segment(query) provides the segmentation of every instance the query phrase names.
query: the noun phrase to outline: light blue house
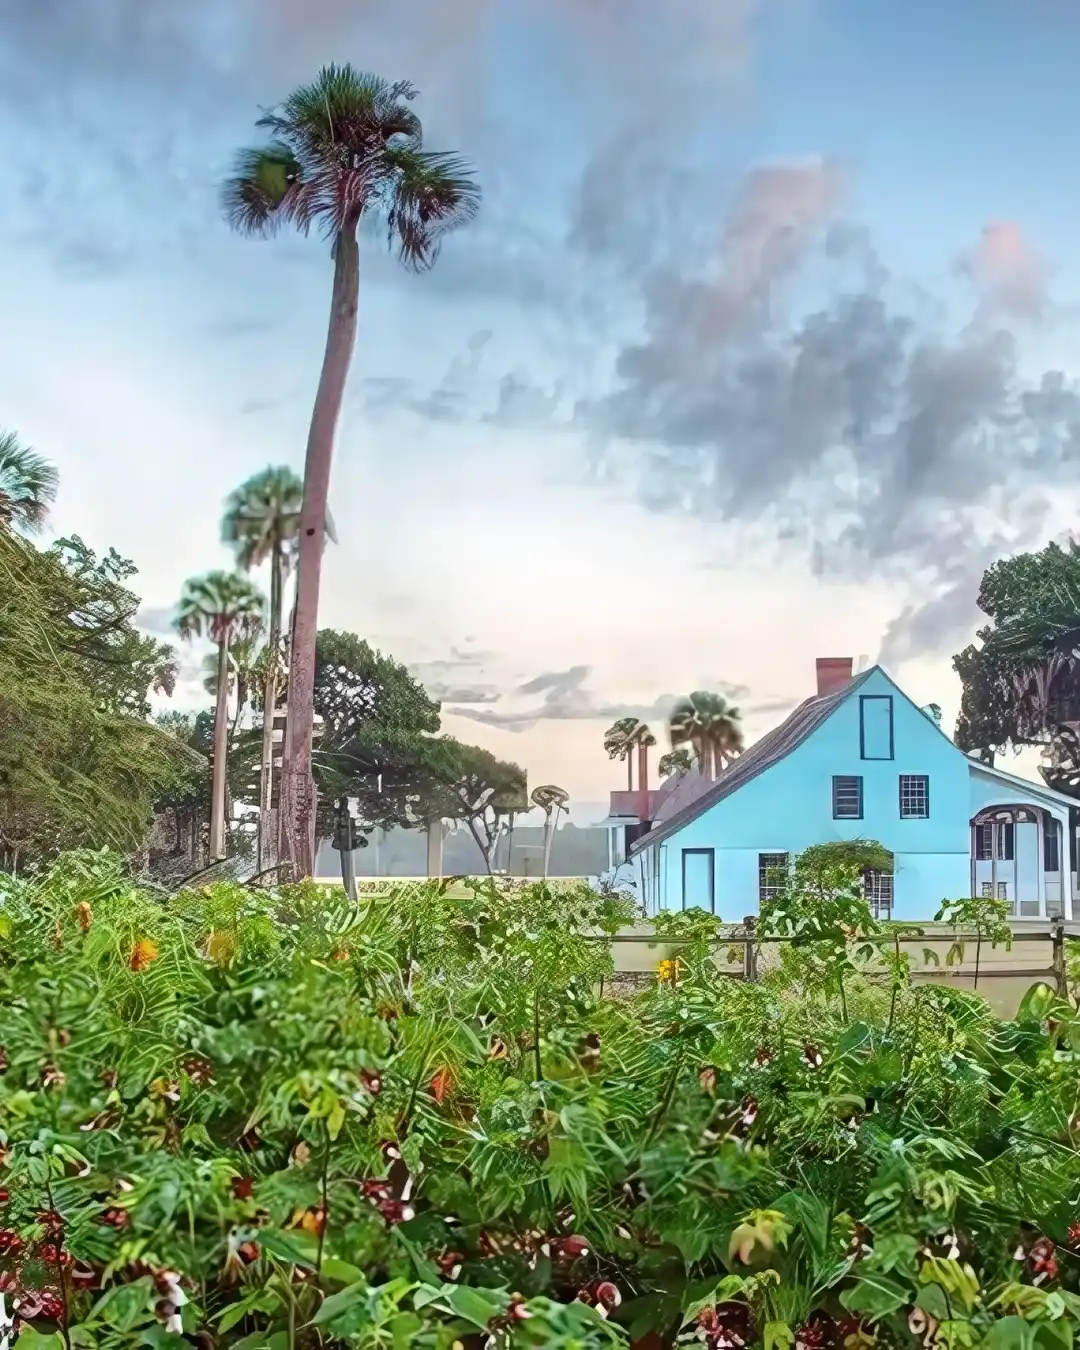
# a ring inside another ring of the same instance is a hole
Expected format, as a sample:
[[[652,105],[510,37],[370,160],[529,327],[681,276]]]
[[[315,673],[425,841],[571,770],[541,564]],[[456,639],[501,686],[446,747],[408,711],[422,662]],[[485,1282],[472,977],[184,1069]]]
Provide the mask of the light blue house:
[[[639,894],[649,911],[703,907],[734,923],[756,912],[779,863],[810,845],[866,837],[880,842],[895,855],[892,874],[867,874],[866,892],[880,918],[930,920],[943,900],[988,893],[1007,899],[1017,919],[1072,918],[1076,888],[1076,835],[1070,797],[967,757],[878,665],[853,678],[851,659],[827,658],[817,662],[818,691],[709,783],[693,773],[650,801],[652,820],[630,843],[628,862],[634,866]]]

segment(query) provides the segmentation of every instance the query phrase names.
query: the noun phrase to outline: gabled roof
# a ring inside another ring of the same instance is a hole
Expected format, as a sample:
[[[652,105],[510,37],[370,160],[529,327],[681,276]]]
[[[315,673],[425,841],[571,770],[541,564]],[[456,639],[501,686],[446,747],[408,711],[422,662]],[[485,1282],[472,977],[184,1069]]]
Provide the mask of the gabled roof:
[[[970,754],[967,757],[972,770],[980,772],[1009,784],[1020,787],[1034,795],[1049,799],[1058,804],[1074,807],[1080,805],[1077,800],[1045,784],[1010,773],[996,766],[989,765]]]
[[[783,722],[752,745],[719,775],[711,785],[636,841],[631,850],[632,855],[652,846],[674,833],[785,757],[801,744],[848,698],[879,668],[872,667],[838,691],[827,695],[811,697],[799,705]]]

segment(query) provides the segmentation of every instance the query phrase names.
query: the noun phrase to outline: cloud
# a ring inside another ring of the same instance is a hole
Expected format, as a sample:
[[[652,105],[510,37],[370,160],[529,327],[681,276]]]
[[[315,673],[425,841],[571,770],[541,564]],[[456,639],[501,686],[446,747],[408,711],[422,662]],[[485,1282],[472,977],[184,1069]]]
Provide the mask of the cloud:
[[[644,336],[621,347],[610,395],[577,405],[575,419],[594,437],[597,466],[606,479],[630,483],[648,508],[744,527],[759,526],[788,554],[799,547],[819,572],[859,580],[875,574],[901,578],[933,599],[940,620],[949,607],[957,557],[1011,538],[1018,547],[1046,526],[1050,482],[1072,482],[1080,438],[1080,386],[1055,371],[1032,383],[1021,375],[1016,338],[999,326],[979,322],[950,332],[937,307],[912,298],[883,267],[864,231],[832,218],[841,198],[836,170],[824,163],[757,169],[736,196],[720,232],[716,265],[702,274],[656,269],[643,282]],[[1013,308],[1033,295],[1032,274],[1000,240],[981,254],[995,258],[994,275]],[[901,624],[909,650],[919,637],[913,608]],[[824,292],[824,302],[799,313],[799,296]],[[899,628],[888,641],[893,655],[902,646]],[[920,622],[928,638],[935,620],[928,614]]]
[[[175,624],[178,608],[174,605],[141,605],[136,616],[137,627],[147,634],[157,637],[177,639]]]
[[[621,703],[602,699],[585,686],[593,668],[587,665],[576,665],[564,670],[544,672],[518,685],[511,698],[543,696],[541,703],[517,710],[497,711],[456,706],[444,709],[447,713],[469,719],[485,725],[517,733],[528,731],[543,721],[601,720],[611,722],[624,717],[634,717],[651,724],[659,735],[666,725],[668,715],[680,696],[672,694],[661,695],[649,703]],[[706,680],[702,686],[717,690],[730,699],[738,699],[749,692],[746,686]]]
[[[1047,306],[1049,271],[1046,262],[1029,246],[1016,223],[1006,221],[987,224],[976,244],[962,253],[955,264],[957,273],[969,279],[979,292],[985,312],[990,316],[1031,321],[1041,318]]]

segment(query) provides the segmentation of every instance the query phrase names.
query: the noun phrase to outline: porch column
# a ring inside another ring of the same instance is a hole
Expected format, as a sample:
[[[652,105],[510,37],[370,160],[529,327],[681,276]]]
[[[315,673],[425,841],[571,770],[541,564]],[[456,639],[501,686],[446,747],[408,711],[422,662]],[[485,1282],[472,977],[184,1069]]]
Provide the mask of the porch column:
[[[443,870],[443,843],[444,839],[443,824],[442,819],[436,819],[428,822],[427,829],[427,874],[429,878],[441,879]]]
[[[1039,917],[1045,919],[1047,915],[1046,878],[1045,867],[1045,843],[1046,819],[1053,819],[1048,811],[1041,809],[1038,814],[1037,835],[1037,866],[1036,870],[1037,884],[1037,896],[1039,904]]]

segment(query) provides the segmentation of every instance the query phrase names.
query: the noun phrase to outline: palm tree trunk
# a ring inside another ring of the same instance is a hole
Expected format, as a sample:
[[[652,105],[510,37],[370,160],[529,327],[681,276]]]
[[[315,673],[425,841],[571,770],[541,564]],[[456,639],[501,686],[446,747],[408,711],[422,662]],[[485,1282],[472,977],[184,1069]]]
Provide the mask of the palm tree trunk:
[[[638,755],[638,785],[639,793],[646,794],[648,787],[648,745],[639,742],[637,749]]]
[[[628,749],[626,757],[628,774],[627,787],[628,792],[633,791],[633,760],[632,749]]]
[[[548,877],[551,848],[553,835],[553,810],[549,807],[545,812],[545,820],[543,840],[543,860],[542,877],[545,881]]]
[[[291,863],[293,881],[312,876],[315,858],[315,805],[312,767],[313,698],[321,566],[325,540],[325,523],[335,435],[356,336],[359,276],[358,253],[355,224],[337,234],[330,323],[321,374],[308,436],[298,551],[295,619],[290,657],[287,726],[288,745],[281,784],[282,840],[283,858]]]
[[[226,778],[229,730],[228,707],[229,666],[229,635],[227,629],[218,644],[217,693],[215,710],[211,793],[210,860],[215,861],[225,856],[225,830]]]
[[[263,694],[264,705],[261,756],[258,842],[258,871],[273,866],[277,849],[277,833],[271,804],[273,799],[274,720],[277,702],[278,678],[278,664],[280,656],[283,594],[283,559],[281,543],[275,540],[271,556],[271,579],[267,666]]]

